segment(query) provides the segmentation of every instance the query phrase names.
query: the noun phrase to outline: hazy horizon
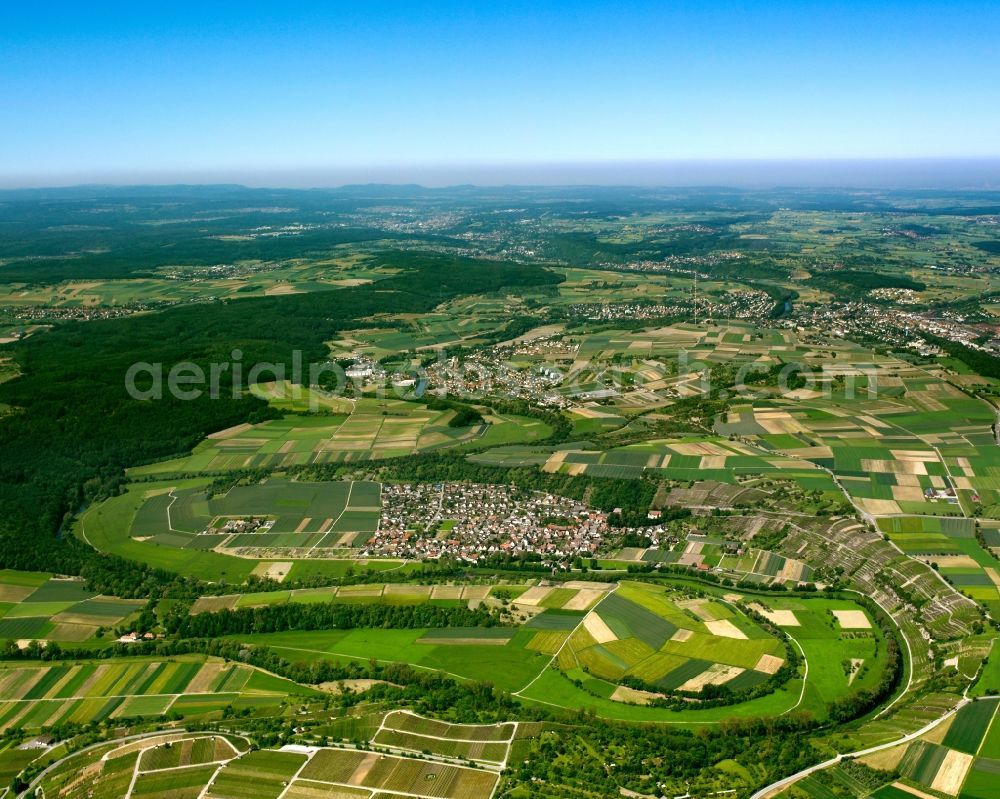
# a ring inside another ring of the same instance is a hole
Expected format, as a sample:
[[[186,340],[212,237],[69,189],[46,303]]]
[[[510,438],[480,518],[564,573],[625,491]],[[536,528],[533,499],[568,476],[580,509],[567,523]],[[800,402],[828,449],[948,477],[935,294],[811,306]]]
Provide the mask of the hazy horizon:
[[[492,164],[428,164],[321,167],[313,169],[253,169],[97,171],[60,174],[0,175],[0,188],[7,190],[28,189],[53,189],[92,186],[240,185],[249,188],[290,189],[332,189],[355,185],[417,185],[425,188],[528,186],[553,187],[574,186],[766,189],[773,188],[1000,190],[1000,157],[990,158],[852,159],[741,159],[567,162]]]

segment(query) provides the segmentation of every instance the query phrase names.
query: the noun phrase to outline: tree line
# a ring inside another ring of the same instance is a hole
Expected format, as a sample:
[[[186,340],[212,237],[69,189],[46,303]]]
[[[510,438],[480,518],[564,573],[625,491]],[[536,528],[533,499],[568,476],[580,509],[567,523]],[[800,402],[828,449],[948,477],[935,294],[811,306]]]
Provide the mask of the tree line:
[[[499,611],[481,606],[473,609],[463,605],[445,606],[426,603],[411,605],[395,605],[384,603],[357,604],[333,601],[322,603],[292,603],[254,608],[244,608],[194,614],[170,614],[165,621],[167,633],[180,638],[198,638],[293,631],[366,628],[371,629],[400,629],[466,627],[493,627],[502,625]]]

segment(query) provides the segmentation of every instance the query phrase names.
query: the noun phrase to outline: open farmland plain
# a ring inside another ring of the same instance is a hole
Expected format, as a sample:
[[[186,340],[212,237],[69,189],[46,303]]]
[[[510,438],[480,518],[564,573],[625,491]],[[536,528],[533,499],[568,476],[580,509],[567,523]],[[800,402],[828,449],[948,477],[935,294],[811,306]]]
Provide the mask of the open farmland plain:
[[[138,468],[132,472],[137,477],[155,474],[205,472],[258,468],[277,469],[310,464],[349,463],[371,459],[399,457],[473,441],[486,433],[486,426],[450,427],[448,423],[455,415],[454,411],[434,411],[421,404],[394,399],[368,399],[349,400],[320,398],[316,408],[330,413],[313,416],[293,415],[255,425],[243,425],[212,434],[187,457]],[[263,394],[278,407],[296,402],[308,407],[309,395],[296,400],[292,390],[277,395],[272,392]],[[516,423],[497,420],[499,424],[514,428]],[[529,432],[524,440],[532,440]]]
[[[56,577],[43,573],[30,573],[5,570],[0,572],[0,640],[51,640],[63,643],[80,643],[93,639],[100,629],[115,627],[136,614],[146,603],[142,600],[130,600],[100,595],[87,589],[82,580]]]
[[[288,692],[309,696],[310,690],[249,667],[194,657],[164,661],[141,658],[115,660],[111,662],[82,662],[78,664],[6,666],[0,670],[0,682],[3,688],[0,704],[0,729],[33,732],[68,724],[85,725],[110,719],[158,718],[170,714],[185,718],[218,714],[228,705],[240,707],[279,705]]]
[[[598,190],[347,188],[337,193],[222,188],[171,192],[33,201],[4,197],[0,219],[11,253],[0,253],[0,565],[0,799],[32,795],[52,799],[602,799],[608,796],[764,799],[995,799],[1000,763],[997,722],[1000,687],[1000,448],[995,429],[1000,388],[998,196],[976,194]],[[241,396],[135,402],[122,393],[122,374],[134,363],[234,368],[297,358],[337,367],[308,387],[268,371]]]
[[[728,717],[806,709],[818,714],[831,703],[869,689],[881,679],[887,666],[884,635],[862,607],[849,599],[803,598],[791,601],[761,593],[706,597],[691,594],[680,585],[673,590],[632,581],[614,585],[589,583],[564,587],[548,585],[445,587],[361,585],[332,594],[328,589],[203,599],[193,611],[206,613],[300,602],[322,602],[402,605],[477,606],[510,607],[512,627],[380,630],[362,629],[258,634],[239,638],[304,664],[329,657],[354,661],[406,662],[423,671],[437,670],[463,680],[486,680],[530,703],[563,707],[592,707],[601,716],[676,724],[715,723]],[[673,704],[664,701],[672,696],[682,698]]]

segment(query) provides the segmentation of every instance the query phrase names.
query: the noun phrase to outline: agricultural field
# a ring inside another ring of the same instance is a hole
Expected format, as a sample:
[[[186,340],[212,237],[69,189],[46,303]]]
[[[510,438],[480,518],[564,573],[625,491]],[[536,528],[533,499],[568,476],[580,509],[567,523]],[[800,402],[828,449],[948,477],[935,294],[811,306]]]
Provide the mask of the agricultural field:
[[[893,799],[921,794],[954,797],[961,799],[991,799],[995,794],[996,778],[1000,771],[1000,727],[996,722],[999,699],[983,699],[966,704],[929,732],[914,741],[862,758],[861,763],[884,771],[887,784],[871,792],[873,799]],[[812,794],[804,781],[783,794],[783,799],[793,799]]]
[[[47,665],[4,665],[0,670],[0,732],[12,729],[34,731],[70,723],[83,724],[111,719],[157,718],[170,713],[186,718],[217,714],[228,705],[248,707],[257,702],[263,707],[288,695],[312,696],[314,691],[243,665],[229,664],[200,657],[188,656],[167,661],[143,658]]]
[[[403,662],[468,680],[487,680],[531,703],[593,707],[600,716],[687,724],[803,707],[819,715],[829,703],[877,684],[885,665],[884,642],[880,628],[853,601],[827,598],[793,599],[761,594],[727,594],[700,598],[682,590],[626,582],[619,585],[578,584],[573,587],[507,586],[491,589],[511,605],[519,626],[481,629],[333,630],[242,635],[239,640],[264,646],[290,660],[308,662],[327,657],[349,661]],[[462,591],[477,590],[474,601],[496,602],[488,587],[359,585],[348,591],[323,589],[268,594],[266,602],[312,601],[465,603],[471,600]],[[643,707],[659,696],[679,692],[696,699],[707,686],[726,686],[735,693],[761,686],[785,664],[790,646],[810,664],[806,679],[799,666],[783,686],[742,703],[709,709]],[[201,600],[194,612],[264,605],[265,599],[246,595]],[[759,614],[790,639],[787,644],[748,615],[744,609]],[[622,684],[627,676],[650,686],[645,692]]]
[[[476,605],[489,599],[496,605],[501,597],[506,598],[528,590],[528,586],[490,585],[421,585],[409,583],[366,583],[356,585],[338,586],[200,597],[192,606],[191,613],[214,612],[227,609],[270,606],[291,603],[339,602],[355,604],[383,603],[397,605],[413,605],[427,602],[440,606]],[[520,607],[520,599],[514,599],[514,608]],[[567,591],[574,596],[585,591]]]
[[[844,755],[781,793],[782,799],[996,799],[1000,770],[1000,662],[993,620],[1000,617],[1000,453],[996,431],[1000,251],[995,195],[697,191],[697,209],[680,209],[681,193],[611,192],[588,204],[587,190],[389,191],[382,187],[299,194],[222,187],[208,201],[147,202],[142,195],[29,206],[48,226],[34,238],[25,225],[0,271],[0,421],[5,431],[5,562],[56,569],[23,543],[41,539],[77,577],[0,570],[0,704],[0,787],[55,762],[34,793],[47,799],[432,799],[630,796],[748,797],[797,769]],[[345,396],[270,376],[241,401],[177,407],[121,400],[120,364],[244,352],[266,359],[293,348],[352,370]],[[483,415],[426,399],[442,389]],[[115,641],[132,624],[144,642]],[[425,399],[403,400],[417,382]]]
[[[209,265],[166,265],[157,270],[158,274],[140,278],[69,280],[54,284],[0,283],[0,303],[84,311],[120,306],[142,307],[163,304],[222,299],[238,299],[250,296],[278,296],[313,291],[326,291],[374,282],[394,274],[393,270],[379,265],[369,254],[334,248],[327,257],[318,259],[292,258],[281,262],[241,259],[224,269]],[[230,238],[230,242],[238,245],[238,238]]]
[[[467,760],[497,766],[506,763],[517,726],[511,723],[491,726],[479,725],[451,724],[424,718],[407,711],[397,711],[386,714],[372,740],[373,744],[399,749],[409,750],[415,753],[426,752],[442,756]]]
[[[286,550],[303,553],[315,550],[349,549],[355,541],[362,542],[377,529],[380,512],[380,485],[368,482],[303,482],[273,477],[259,484],[235,486],[222,495],[208,497],[202,488],[178,488],[149,495],[134,517],[129,533],[132,539],[173,547],[266,557],[268,553],[280,554]]]
[[[133,477],[175,473],[212,472],[256,468],[278,469],[309,464],[343,463],[348,464],[373,459],[393,458],[472,442],[485,436],[512,436],[513,440],[532,440],[532,430],[526,430],[522,438],[517,429],[521,423],[511,418],[495,419],[486,426],[450,427],[448,423],[455,414],[452,410],[434,411],[419,403],[393,399],[363,399],[351,400],[324,396],[314,391],[299,397],[294,390],[263,386],[254,389],[278,407],[300,410],[314,398],[319,410],[328,412],[316,415],[292,415],[254,425],[242,425],[215,433],[196,446],[191,455],[130,470]],[[494,425],[504,429],[492,432]]]
[[[810,463],[799,463],[735,441],[711,437],[660,441],[654,440],[607,451],[561,450],[552,454],[543,464],[544,471],[614,478],[637,478],[644,476],[682,481],[695,480],[713,480],[734,483],[753,477],[778,476],[812,486],[828,482],[823,474]]]
[[[131,600],[99,595],[95,592],[87,590],[83,581],[77,578],[60,578],[48,574],[0,570],[0,641],[52,640],[64,644],[84,643],[93,640],[101,629],[111,629],[121,624],[138,612],[145,604],[145,600]]]
[[[605,598],[583,620],[559,655],[558,663],[571,677],[578,673],[615,685],[625,677],[635,678],[655,690],[700,694],[706,686],[726,686],[735,691],[762,684],[785,663],[785,649],[781,642],[767,633],[731,605],[714,599],[689,599],[637,583],[625,583]],[[624,692],[615,689],[610,698],[620,701]]]
[[[44,791],[68,799],[83,797],[134,799],[147,798],[164,799],[208,797],[215,799],[318,799],[322,797],[357,799],[405,795],[420,799],[461,799],[490,796],[496,787],[514,729],[513,725],[445,725],[411,714],[399,735],[422,736],[427,744],[418,758],[407,756],[400,747],[373,739],[370,744],[382,751],[363,751],[349,747],[287,745],[278,749],[251,749],[248,738],[230,734],[173,732],[120,744],[109,744],[66,758],[40,782]],[[473,746],[502,755],[501,762],[460,763],[455,756],[436,753],[438,749],[458,748],[464,740],[456,736],[463,733]]]
[[[690,721],[711,722],[726,718],[802,708],[821,716],[829,703],[877,684],[885,664],[882,632],[853,601],[826,598],[794,599],[719,590],[707,598],[691,598],[671,590],[633,583],[624,583],[571,630],[546,634],[555,638],[549,647],[558,670],[548,669],[518,696],[538,703],[589,707],[606,717],[646,721],[669,719],[681,724]],[[729,707],[664,711],[645,706],[671,692],[684,691],[696,697],[708,685],[729,685],[734,691],[764,684],[788,656],[785,645],[742,611],[743,607],[761,616],[788,636],[790,646],[809,663],[808,675],[803,681],[801,670],[785,685],[761,697]],[[644,691],[622,686],[623,679],[633,677],[651,685]]]

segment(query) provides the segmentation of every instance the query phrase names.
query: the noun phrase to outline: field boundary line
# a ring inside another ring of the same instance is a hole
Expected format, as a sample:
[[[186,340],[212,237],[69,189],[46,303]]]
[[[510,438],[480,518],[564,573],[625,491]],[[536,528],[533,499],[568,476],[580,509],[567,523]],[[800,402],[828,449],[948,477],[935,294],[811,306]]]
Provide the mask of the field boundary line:
[[[296,771],[288,780],[276,799],[283,799],[294,783],[300,776],[302,772],[311,762],[316,753],[320,749],[315,749],[306,753],[306,759]]]

